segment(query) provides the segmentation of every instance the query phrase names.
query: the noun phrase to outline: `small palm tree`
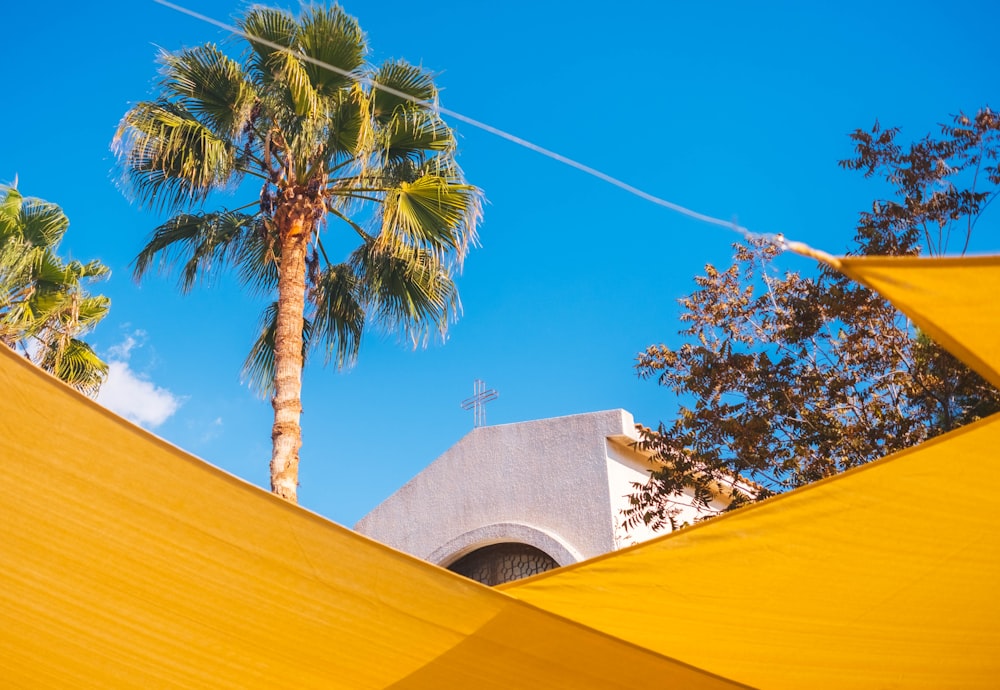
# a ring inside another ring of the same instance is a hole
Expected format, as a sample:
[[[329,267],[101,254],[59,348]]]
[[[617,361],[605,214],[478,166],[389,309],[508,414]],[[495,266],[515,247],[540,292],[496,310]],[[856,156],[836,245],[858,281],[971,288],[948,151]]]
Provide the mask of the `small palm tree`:
[[[106,316],[110,303],[107,297],[88,295],[83,281],[105,277],[110,271],[97,260],[85,264],[78,261],[65,262],[54,253],[69,224],[67,217],[58,206],[41,200],[24,198],[13,185],[1,189],[0,208],[0,342],[14,349],[19,349],[37,365],[88,395],[94,396],[107,375],[108,367],[80,337]]]
[[[262,315],[260,334],[244,366],[251,384],[271,397],[274,411],[271,488],[287,500],[296,501],[300,447],[301,375],[305,354],[320,346],[339,368],[354,362],[364,328],[373,322],[423,343],[431,332],[443,332],[459,307],[453,276],[474,240],[481,209],[481,192],[466,182],[455,161],[455,137],[431,105],[438,96],[430,74],[404,62],[392,61],[375,68],[365,63],[366,40],[356,21],[337,6],[307,8],[297,17],[281,10],[253,7],[238,22],[250,45],[239,62],[211,44],[159,57],[164,71],[158,99],[137,104],[126,113],[114,140],[130,194],[142,204],[175,214],[155,230],[134,263],[137,280],[153,268],[180,266],[181,288],[186,291],[211,270],[232,265],[248,288],[277,298]],[[244,188],[248,177],[257,180],[251,202],[233,209],[201,211],[213,192]],[[344,257],[331,257],[324,240],[336,225],[355,238],[354,249]]]

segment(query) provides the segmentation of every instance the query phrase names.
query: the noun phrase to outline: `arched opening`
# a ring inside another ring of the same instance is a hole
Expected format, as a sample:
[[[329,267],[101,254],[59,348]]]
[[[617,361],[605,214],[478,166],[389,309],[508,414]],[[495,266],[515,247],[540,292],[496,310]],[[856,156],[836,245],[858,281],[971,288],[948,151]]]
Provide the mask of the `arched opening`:
[[[467,554],[448,566],[449,570],[486,585],[493,586],[520,579],[559,567],[558,563],[542,550],[528,544],[513,542],[503,542],[482,547]]]

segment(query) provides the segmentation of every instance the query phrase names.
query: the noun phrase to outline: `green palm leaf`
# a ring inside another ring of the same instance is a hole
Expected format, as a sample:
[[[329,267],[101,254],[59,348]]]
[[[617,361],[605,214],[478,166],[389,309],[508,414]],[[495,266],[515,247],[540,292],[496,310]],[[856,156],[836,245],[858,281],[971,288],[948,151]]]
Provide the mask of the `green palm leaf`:
[[[280,10],[258,6],[250,9],[238,24],[239,28],[250,37],[249,42],[255,54],[249,65],[262,85],[267,84],[273,77],[268,67],[269,60],[276,50],[271,44],[289,48],[294,45],[298,31],[298,24],[290,13]],[[253,37],[261,38],[268,43],[254,41]]]
[[[366,319],[365,309],[359,300],[361,286],[351,265],[345,263],[327,267],[316,279],[310,297],[313,307],[312,328],[325,347],[327,361],[333,360],[339,369],[353,364],[357,356]]]
[[[13,186],[0,186],[4,196],[0,200],[0,230],[5,236],[13,232],[14,225],[19,217],[21,207],[23,202],[23,198],[19,191]]]
[[[341,72],[331,70],[311,61],[302,63],[311,83],[318,95],[331,96],[344,87],[349,87],[355,80],[346,76],[342,72],[352,73],[362,65],[365,51],[364,35],[356,20],[347,14],[338,5],[327,8],[316,6],[307,8],[301,20],[301,25],[297,38],[303,53],[314,60],[338,68]]]
[[[105,296],[88,296],[81,285],[83,279],[107,276],[110,271],[101,264],[74,262],[65,265],[49,251],[46,260],[35,275],[35,289],[25,304],[33,322],[25,325],[25,334],[48,340],[58,338],[67,339],[88,331],[107,315],[111,301]]]
[[[359,89],[351,89],[332,98],[328,122],[327,139],[324,147],[330,157],[330,168],[335,167],[341,163],[353,160],[366,146],[366,135],[372,131],[367,117],[369,108],[368,97]]]
[[[36,199],[24,199],[20,209],[20,216],[17,222],[23,239],[31,245],[52,247],[59,243],[69,225],[69,221],[64,212],[57,205]]]
[[[85,341],[74,338],[70,338],[63,348],[58,351],[51,347],[47,348],[41,362],[42,368],[52,372],[56,377],[84,393],[91,396],[96,395],[101,385],[106,379],[108,372],[108,366]]]
[[[431,248],[435,252],[454,251],[459,262],[463,258],[470,243],[474,243],[476,239],[474,228],[480,211],[479,190],[473,186],[433,175],[425,175],[412,182],[404,182],[386,195],[383,228],[383,235],[388,239],[399,235],[418,246]]]
[[[378,139],[387,163],[404,159],[422,163],[427,153],[439,153],[451,150],[455,144],[453,134],[445,122],[434,113],[420,110],[399,110],[380,131]]]
[[[80,279],[86,278],[95,279],[101,279],[110,276],[110,268],[104,265],[97,260],[93,260],[86,263],[76,262],[72,262],[79,267],[74,269],[76,276]]]
[[[392,61],[383,64],[372,78],[375,84],[385,86],[412,97],[411,99],[406,99],[382,89],[373,87],[374,114],[380,123],[387,124],[396,113],[398,108],[410,110],[424,108],[423,103],[436,101],[437,91],[433,81],[433,75],[404,61]]]
[[[105,296],[101,295],[84,297],[80,299],[76,307],[77,313],[77,322],[80,326],[81,332],[85,332],[91,329],[107,315],[110,309],[111,300]]]
[[[244,73],[240,64],[223,53],[214,45],[209,44],[175,54],[163,53],[161,57],[165,73],[163,84],[165,92],[174,96],[188,112],[196,116],[222,139],[238,137],[250,123],[257,96],[255,89]]]
[[[39,289],[49,289],[64,285],[78,279],[78,273],[82,271],[82,265],[65,264],[48,246],[38,254],[38,260],[34,266],[33,279]]]
[[[276,51],[269,57],[267,65],[269,70],[275,79],[287,88],[292,109],[295,115],[300,116],[310,115],[315,113],[320,102],[319,96],[310,79],[306,64],[294,53],[290,51]]]
[[[180,263],[180,289],[186,293],[201,279],[209,278],[215,269],[221,269],[238,262],[247,255],[246,248],[253,245],[256,236],[262,230],[258,217],[236,212],[223,211],[213,213],[179,214],[154,230],[149,241],[133,262],[134,277],[138,280],[150,270],[158,260],[158,269],[164,273]]]
[[[110,302],[105,296],[88,296],[83,282],[104,277],[110,272],[101,262],[65,262],[54,252],[68,225],[68,219],[58,206],[37,199],[23,198],[16,189],[8,188],[0,201],[0,343],[22,349],[33,362],[89,395],[93,395],[106,376],[107,366],[79,336],[94,327],[108,312]]]
[[[257,338],[243,365],[243,381],[256,393],[262,397],[270,397],[274,392],[275,354],[275,339],[277,320],[278,303],[274,302],[265,309],[260,318]],[[303,323],[303,335],[302,356],[304,364],[310,345],[313,324],[306,318]]]
[[[141,103],[129,110],[119,127],[113,144],[123,159],[127,183],[131,183],[131,191],[138,201],[153,209],[179,209],[203,202],[213,190],[224,187],[234,178],[236,149],[232,142],[219,136],[182,107],[165,100]]]
[[[11,243],[22,243],[27,250],[36,247],[53,247],[59,243],[69,225],[69,221],[64,212],[57,205],[34,198],[24,198],[16,188],[0,187],[4,195],[0,204],[0,242]]]
[[[256,295],[271,295],[278,287],[278,263],[280,256],[280,249],[275,232],[268,228],[274,224],[258,215],[252,220],[252,225],[247,228],[239,245],[238,255],[234,255],[232,260],[238,265],[238,274],[240,282]]]
[[[401,332],[416,345],[425,341],[428,334],[434,331],[443,332],[451,318],[457,315],[460,308],[456,286],[446,268],[435,254],[425,249],[387,246],[379,242],[365,243],[353,253],[350,262],[360,289],[360,299],[367,309],[377,317],[376,321],[389,332]]]

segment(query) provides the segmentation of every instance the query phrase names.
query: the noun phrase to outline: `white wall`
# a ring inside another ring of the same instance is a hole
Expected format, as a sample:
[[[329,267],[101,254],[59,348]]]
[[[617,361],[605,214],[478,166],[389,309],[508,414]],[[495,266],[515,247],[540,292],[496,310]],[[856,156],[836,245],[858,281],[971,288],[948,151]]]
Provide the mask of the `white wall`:
[[[616,548],[622,548],[660,535],[667,532],[656,533],[642,523],[627,530],[624,525],[625,517],[621,514],[629,505],[629,496],[634,492],[633,483],[643,484],[647,481],[650,466],[647,458],[628,446],[637,439],[634,433],[629,437],[610,440],[607,441],[608,475],[610,508],[612,512],[614,527]]]
[[[562,565],[595,556],[615,549],[614,519],[608,487],[607,437],[634,434],[634,421],[625,410],[606,411],[475,429],[357,524],[357,531],[419,557],[445,565],[475,548],[500,541],[523,541],[544,550]]]
[[[623,513],[635,482],[645,483],[650,467],[647,457],[631,447],[637,436],[632,415],[621,409],[475,429],[355,525],[356,531],[435,564],[446,566],[474,549],[500,542],[524,542],[540,549],[564,566],[667,533],[655,533],[643,524],[625,531]],[[679,522],[695,522],[700,512],[691,505],[692,493],[678,496]]]

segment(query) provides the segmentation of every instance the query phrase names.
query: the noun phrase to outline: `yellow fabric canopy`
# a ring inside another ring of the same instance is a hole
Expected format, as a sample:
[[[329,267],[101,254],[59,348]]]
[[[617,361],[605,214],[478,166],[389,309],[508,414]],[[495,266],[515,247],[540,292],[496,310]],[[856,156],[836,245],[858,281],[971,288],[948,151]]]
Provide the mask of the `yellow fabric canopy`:
[[[1000,472],[1000,417],[996,416],[858,469],[633,548],[505,586],[505,592],[599,630],[754,686],[768,688],[898,688],[996,687],[1000,676],[1000,494],[993,485]],[[888,297],[928,333],[1000,386],[1000,257],[982,259],[843,259],[840,269]]]
[[[993,687],[1000,676],[1000,540],[993,526],[1000,502],[991,482],[999,469],[1000,417],[992,418],[877,463],[642,545],[494,591],[384,547],[221,472],[105,411],[0,347],[0,451],[7,477],[0,487],[0,677],[9,688],[694,688]],[[919,325],[997,383],[1000,358],[993,333],[1000,316],[989,298],[1000,291],[1000,260],[850,260],[841,268],[896,301]]]
[[[272,496],[186,454],[117,417],[38,370],[4,346],[0,348],[0,440],[6,480],[0,483],[0,680],[3,688],[284,688],[635,688],[639,687],[732,688],[738,685],[563,619],[377,543]]]
[[[981,257],[949,257],[927,258],[901,257],[865,257],[840,259],[836,265],[842,272],[879,292],[910,317],[918,327],[994,385],[1000,387],[1000,293],[1000,256]]]

